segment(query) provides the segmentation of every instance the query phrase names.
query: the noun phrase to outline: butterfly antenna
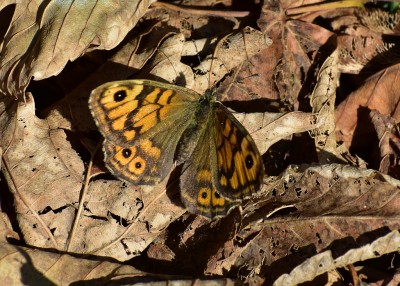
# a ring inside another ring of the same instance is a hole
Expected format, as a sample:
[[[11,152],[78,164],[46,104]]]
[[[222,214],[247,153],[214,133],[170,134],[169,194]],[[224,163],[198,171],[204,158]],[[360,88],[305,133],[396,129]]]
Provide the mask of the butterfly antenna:
[[[195,43],[194,42],[194,47],[195,47],[201,71],[206,72],[209,74],[205,76],[207,83],[208,87],[207,90],[211,90],[212,86],[214,86],[214,85],[216,81],[213,81],[212,74],[214,64],[214,60],[218,59],[217,53],[219,49],[219,47],[223,44],[227,37],[228,37],[232,34],[228,34],[218,41],[210,60],[211,60],[209,66],[207,61],[207,66],[204,65],[204,61],[202,61],[199,55],[199,52]],[[208,66],[208,71],[207,69]]]
[[[171,61],[169,56],[167,56],[167,55],[163,50],[159,51],[165,56],[166,60],[168,60],[168,61],[173,69],[176,75],[176,77],[173,83],[174,84],[176,84],[177,80],[179,76],[179,75],[172,61]]]
[[[243,61],[234,67],[235,71],[232,77],[233,80],[229,82],[228,86],[224,89],[224,91],[223,95],[226,95],[235,83],[238,75],[242,68],[245,62],[246,61]],[[229,41],[226,41],[226,39],[233,34],[231,33],[223,37],[217,44],[215,49],[213,58],[217,59],[216,53],[221,46],[222,45],[226,42],[229,44]],[[241,33],[243,34],[244,47],[244,51],[246,55],[247,61],[248,61],[250,57],[246,48],[246,40],[245,33],[242,29]],[[212,62],[210,67],[210,71],[211,70],[213,62]]]
[[[206,67],[204,66],[203,62],[200,57],[199,53],[200,53],[194,40],[192,40],[194,48],[195,48],[196,53],[200,68],[201,73],[202,72],[206,71]],[[211,88],[210,87],[210,82],[208,77],[206,77],[208,82],[208,87],[207,89]]]
[[[217,43],[212,56],[209,71],[209,76],[208,81],[210,86],[212,81],[211,77],[214,63],[214,60],[218,59],[217,53],[221,46],[232,33],[229,33],[220,39]],[[221,79],[221,78],[217,80],[220,81]],[[223,62],[222,64],[224,65]]]

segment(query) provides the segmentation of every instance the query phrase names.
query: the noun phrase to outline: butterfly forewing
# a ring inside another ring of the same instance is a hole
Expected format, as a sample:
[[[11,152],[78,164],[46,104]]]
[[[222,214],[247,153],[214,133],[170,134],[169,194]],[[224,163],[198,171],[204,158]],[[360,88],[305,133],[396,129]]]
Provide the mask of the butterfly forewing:
[[[179,87],[147,80],[127,80],[116,82],[107,83],[93,90],[90,98],[89,105],[96,123],[105,138],[104,149],[106,164],[113,174],[121,178],[136,184],[154,184],[162,180],[170,171],[173,164],[175,149],[183,132],[193,123],[194,116],[191,110],[195,109],[200,95]]]
[[[217,175],[215,178],[215,184],[220,194],[232,200],[240,200],[250,196],[253,193],[259,191],[263,181],[264,170],[262,158],[251,136],[239,121],[220,103],[216,101],[215,105],[216,123],[213,125],[216,130],[215,134],[217,164],[215,165],[217,169]]]
[[[176,86],[148,80],[126,80],[107,83],[100,86],[92,91],[89,102],[90,108],[97,125],[104,137],[111,141],[120,145],[130,146],[132,141],[144,136],[156,133],[172,124],[176,120],[188,119],[192,114],[187,111],[193,109],[196,105],[199,95],[189,90]]]
[[[212,127],[214,114],[212,110],[207,116],[206,120],[202,128],[197,130],[198,134],[193,134],[189,140],[196,138],[197,142],[191,154],[183,164],[181,179],[180,177],[181,198],[186,207],[190,212],[199,214],[211,218],[227,215],[238,203],[227,199],[219,193],[215,185],[214,178],[216,174],[213,167],[217,164],[215,140],[211,140],[216,136]]]

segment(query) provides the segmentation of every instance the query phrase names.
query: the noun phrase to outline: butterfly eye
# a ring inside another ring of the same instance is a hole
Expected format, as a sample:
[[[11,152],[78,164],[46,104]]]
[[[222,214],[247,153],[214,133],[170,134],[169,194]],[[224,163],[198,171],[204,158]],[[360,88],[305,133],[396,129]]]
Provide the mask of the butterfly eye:
[[[114,93],[114,100],[115,102],[119,102],[125,99],[127,95],[126,91],[124,90],[120,90]]]
[[[123,149],[122,152],[123,157],[125,158],[129,158],[131,156],[132,152],[130,149]]]
[[[246,166],[249,170],[253,165],[254,164],[253,157],[251,155],[247,155],[245,160]]]

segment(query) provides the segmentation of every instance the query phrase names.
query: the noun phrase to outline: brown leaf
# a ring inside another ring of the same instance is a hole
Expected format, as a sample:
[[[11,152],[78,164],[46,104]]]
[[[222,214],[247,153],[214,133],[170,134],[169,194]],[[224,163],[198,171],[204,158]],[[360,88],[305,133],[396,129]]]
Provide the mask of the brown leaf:
[[[60,73],[67,63],[76,59],[85,52],[96,49],[110,49],[116,46],[134,26],[150,4],[150,1],[128,1],[128,5],[121,3],[106,1],[95,2],[91,1],[87,2],[45,2],[37,0],[17,3],[10,27],[1,44],[0,58],[2,58],[2,64],[0,70],[0,77],[9,80],[3,80],[0,89],[3,93],[15,96],[21,96],[33,76],[37,81]]]
[[[397,229],[399,225],[397,218],[398,213],[400,182],[375,171],[331,164],[319,167],[312,167],[301,170],[288,170],[277,179],[271,181],[267,187],[263,190],[264,194],[259,194],[260,201],[249,203],[244,210],[245,219],[243,224],[248,227],[243,227],[235,237],[234,249],[230,250],[231,256],[225,257],[223,262],[231,264],[233,258],[237,267],[246,264],[241,273],[251,280],[256,277],[260,278],[254,270],[261,269],[264,264],[269,265],[273,276],[287,272],[307,257],[311,257],[326,248],[332,249],[336,256],[363,243],[360,234],[365,234],[365,239],[371,242],[387,232],[386,228],[391,229]],[[369,258],[376,257],[374,253]],[[316,277],[314,271],[312,279]],[[356,243],[353,238],[359,239]]]
[[[202,73],[195,78],[195,83],[190,87],[201,94],[212,87],[236,68],[247,65],[249,61],[263,49],[270,45],[271,43],[269,39],[264,37],[261,32],[250,27],[245,27],[245,28],[237,32],[228,35],[218,42],[215,52],[200,63],[195,69]],[[231,96],[230,87],[227,87],[228,91],[223,87],[218,90],[218,100],[224,101],[228,99],[225,93],[229,91],[229,100],[232,100]],[[225,80],[225,84],[231,84],[233,83]]]
[[[396,124],[395,120],[391,117],[387,115],[386,116],[382,115],[376,110],[372,110],[370,113],[371,121],[376,131],[379,142],[380,154],[380,165],[379,170],[383,173],[391,175],[395,178],[399,179],[398,167],[400,146],[399,143],[399,135],[396,131]]]
[[[249,131],[254,139],[257,146],[262,154],[266,152],[273,144],[286,137],[288,137],[294,134],[311,130],[319,126],[315,121],[315,117],[313,114],[301,112],[293,112],[289,113],[261,113],[241,114],[235,113],[235,115]]]
[[[24,235],[25,241],[31,245],[60,249],[64,249],[75,210],[73,204],[77,202],[82,184],[82,177],[84,170],[82,161],[67,139],[65,132],[61,129],[50,129],[46,121],[36,117],[34,113],[35,109],[33,99],[29,93],[26,102],[19,103],[5,100],[2,107],[1,114],[3,140],[2,144],[7,148],[3,155],[3,172],[15,197],[15,209],[20,227]]]
[[[396,41],[392,36],[400,33],[394,29],[397,21],[396,15],[382,10],[375,10],[354,9],[346,11],[348,12],[332,21],[332,26],[335,31],[340,32],[338,39],[338,45],[340,53],[340,60],[339,65],[341,72],[350,73],[360,73],[367,64],[372,68],[388,65],[392,63],[392,56],[396,56],[396,51],[391,55],[391,47],[396,45]]]
[[[327,271],[334,270],[340,267],[344,267],[355,262],[361,261],[373,258],[384,253],[388,253],[399,250],[400,246],[400,236],[398,231],[396,230],[384,236],[369,244],[349,251],[345,254],[339,257],[334,257],[330,250],[321,253],[304,262],[288,274],[284,274],[275,281],[273,285],[297,285],[304,282],[313,280],[317,276]]]
[[[323,164],[336,162],[339,163],[344,163],[346,160],[337,147],[335,133],[334,134],[335,126],[334,109],[335,105],[337,85],[339,81],[338,64],[338,53],[336,49],[323,63],[319,72],[316,85],[310,99],[310,103],[313,112],[317,116],[320,126],[311,132],[314,136],[317,153],[319,159],[319,163]]]
[[[259,75],[254,83],[255,93],[261,94],[266,98],[287,100],[293,102],[297,107],[297,99],[301,88],[316,52],[333,34],[319,26],[297,20],[287,18],[285,14],[286,9],[295,7],[298,5],[304,5],[304,1],[276,1],[274,2],[266,2],[262,8],[262,13],[258,21],[261,31],[270,37],[273,43],[270,48],[263,51],[262,58],[258,60],[261,64],[257,65],[253,73]]]
[[[172,280],[175,285],[206,285],[212,281],[197,282],[188,279],[184,281],[181,276],[171,276],[148,273],[139,270],[129,265],[125,265],[115,262],[111,262],[100,257],[92,257],[89,259],[75,255],[63,254],[36,249],[29,248],[10,244],[6,239],[5,235],[9,229],[1,218],[0,220],[0,273],[3,282],[9,285],[25,285],[35,283],[42,285],[69,285],[73,283],[93,283],[101,285],[112,283],[131,284],[152,281],[152,280],[161,281],[167,286]],[[233,280],[214,280],[219,285],[233,285]]]
[[[96,87],[106,82],[128,78],[130,78],[133,74],[139,70],[144,70],[144,66],[150,59],[162,42],[173,34],[170,27],[165,26],[161,22],[149,27],[149,31],[144,32],[131,38],[106,61],[103,62],[97,70],[91,73],[60,101],[50,108],[47,119],[51,125],[58,126],[62,125],[66,130],[77,129],[81,131],[93,130],[95,126],[88,109],[83,107],[81,102],[87,102],[88,94]],[[159,49],[165,49],[165,44]],[[151,32],[149,36],[145,34]]]
[[[336,109],[336,124],[337,140],[343,141],[348,148],[371,143],[370,139],[373,131],[366,115],[364,110],[366,109],[379,111],[382,115],[391,115],[396,121],[400,121],[400,111],[398,107],[399,96],[398,87],[399,82],[397,79],[399,76],[399,64],[396,64],[384,70],[383,70],[367,79],[364,84],[347,97]]]

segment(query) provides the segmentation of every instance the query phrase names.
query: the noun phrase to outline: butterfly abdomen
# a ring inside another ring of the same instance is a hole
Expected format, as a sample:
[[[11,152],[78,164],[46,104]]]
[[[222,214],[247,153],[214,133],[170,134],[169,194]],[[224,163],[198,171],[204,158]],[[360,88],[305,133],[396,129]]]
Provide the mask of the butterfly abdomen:
[[[178,165],[184,162],[192,153],[195,147],[198,143],[199,138],[204,130],[208,130],[203,126],[206,126],[208,120],[211,113],[212,108],[211,103],[208,99],[201,95],[192,113],[193,117],[188,126],[182,135],[177,148],[175,156],[175,159]]]

